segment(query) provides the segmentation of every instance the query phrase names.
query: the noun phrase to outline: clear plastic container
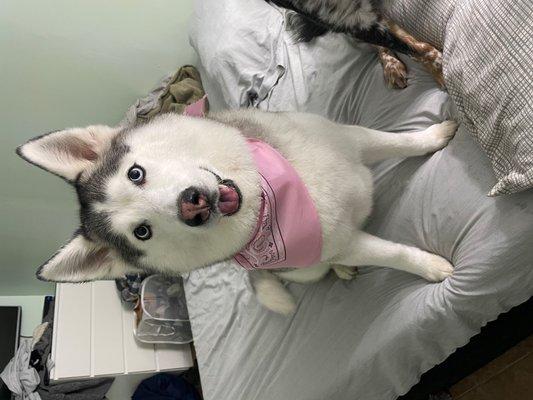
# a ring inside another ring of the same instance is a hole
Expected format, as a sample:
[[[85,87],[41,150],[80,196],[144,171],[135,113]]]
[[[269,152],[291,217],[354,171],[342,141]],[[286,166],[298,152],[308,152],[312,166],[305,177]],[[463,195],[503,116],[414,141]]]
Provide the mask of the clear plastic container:
[[[134,332],[135,336],[139,341],[147,343],[165,343],[182,344],[192,342],[192,333],[187,308],[182,279],[179,277],[170,277],[162,275],[152,275],[145,279],[142,284],[140,302],[141,314]]]

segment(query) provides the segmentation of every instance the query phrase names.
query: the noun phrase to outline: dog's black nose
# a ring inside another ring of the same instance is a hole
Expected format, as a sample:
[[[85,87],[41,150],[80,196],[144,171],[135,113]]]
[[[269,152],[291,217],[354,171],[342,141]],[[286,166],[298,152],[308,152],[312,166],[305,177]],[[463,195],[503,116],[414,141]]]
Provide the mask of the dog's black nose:
[[[178,213],[183,222],[190,226],[198,226],[204,224],[209,219],[211,211],[208,197],[201,191],[197,188],[193,187],[189,187],[180,194],[178,198]]]

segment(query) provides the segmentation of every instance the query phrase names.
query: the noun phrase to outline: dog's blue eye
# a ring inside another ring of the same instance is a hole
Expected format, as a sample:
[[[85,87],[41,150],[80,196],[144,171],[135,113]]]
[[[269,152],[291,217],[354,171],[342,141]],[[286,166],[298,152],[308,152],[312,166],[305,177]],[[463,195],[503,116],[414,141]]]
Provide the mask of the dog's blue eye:
[[[133,182],[136,184],[140,184],[144,182],[145,177],[145,173],[144,169],[140,166],[138,165],[134,165],[129,169],[128,174],[128,178]]]
[[[139,226],[135,228],[134,232],[133,232],[135,237],[140,240],[147,240],[151,238],[152,234],[152,232],[150,226],[146,225],[139,225]]]

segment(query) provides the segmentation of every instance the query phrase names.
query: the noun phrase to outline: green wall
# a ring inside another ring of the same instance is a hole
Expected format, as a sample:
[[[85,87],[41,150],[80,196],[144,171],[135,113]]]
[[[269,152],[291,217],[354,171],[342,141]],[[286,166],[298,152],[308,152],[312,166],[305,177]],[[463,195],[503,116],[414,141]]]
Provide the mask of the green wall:
[[[53,130],[96,123],[115,124],[120,121],[127,107],[137,98],[146,94],[162,76],[181,65],[195,62],[194,51],[189,47],[187,31],[193,0],[94,0],[88,1],[56,0],[52,1],[26,0],[1,0],[0,5],[0,269],[0,296],[41,295],[53,292],[53,286],[38,281],[34,275],[36,268],[70,237],[77,224],[77,209],[74,192],[64,181],[24,162],[15,155],[14,149],[29,138]]]
[[[35,296],[26,295],[22,296],[0,296],[0,306],[18,306],[22,307],[21,335],[26,336],[32,336],[35,328],[41,324],[44,301],[45,297],[43,296]]]

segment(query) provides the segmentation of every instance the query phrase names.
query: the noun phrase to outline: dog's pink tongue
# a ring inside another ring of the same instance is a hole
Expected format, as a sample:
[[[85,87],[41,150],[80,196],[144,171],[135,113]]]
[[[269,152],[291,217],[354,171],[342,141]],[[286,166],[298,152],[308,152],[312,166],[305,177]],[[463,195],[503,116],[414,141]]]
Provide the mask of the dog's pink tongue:
[[[218,207],[220,212],[224,215],[231,214],[237,211],[239,207],[239,197],[237,192],[234,188],[223,185],[219,185],[219,200]]]

